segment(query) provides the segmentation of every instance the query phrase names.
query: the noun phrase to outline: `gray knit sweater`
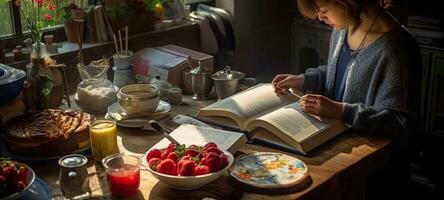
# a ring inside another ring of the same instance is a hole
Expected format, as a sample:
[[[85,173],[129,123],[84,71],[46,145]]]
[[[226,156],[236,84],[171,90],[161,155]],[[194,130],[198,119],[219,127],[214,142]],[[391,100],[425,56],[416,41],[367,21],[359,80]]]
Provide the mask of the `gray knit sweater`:
[[[422,70],[421,55],[415,40],[404,27],[399,27],[384,34],[366,48],[361,49],[348,65],[349,71],[345,84],[343,100],[345,104],[342,120],[350,125],[359,132],[374,135],[384,135],[390,137],[397,148],[407,147],[413,131],[417,131],[419,115],[421,76]],[[328,65],[307,69],[305,73],[304,92],[322,94],[332,99],[335,81],[336,63],[346,35],[346,30],[333,30],[330,41]]]

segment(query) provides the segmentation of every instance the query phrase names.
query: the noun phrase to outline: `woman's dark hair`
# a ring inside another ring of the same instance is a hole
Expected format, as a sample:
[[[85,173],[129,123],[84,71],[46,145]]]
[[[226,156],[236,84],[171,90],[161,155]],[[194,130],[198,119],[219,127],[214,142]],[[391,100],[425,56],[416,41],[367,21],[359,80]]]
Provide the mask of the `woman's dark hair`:
[[[369,5],[374,5],[379,4],[382,8],[387,9],[392,1],[390,0],[297,0],[298,7],[301,14],[305,17],[311,19],[315,19],[319,16],[317,14],[319,10],[318,3],[323,2],[327,4],[331,4],[335,6],[342,6],[348,16],[352,18],[353,24],[352,33],[361,24],[361,20],[360,16],[364,9]]]

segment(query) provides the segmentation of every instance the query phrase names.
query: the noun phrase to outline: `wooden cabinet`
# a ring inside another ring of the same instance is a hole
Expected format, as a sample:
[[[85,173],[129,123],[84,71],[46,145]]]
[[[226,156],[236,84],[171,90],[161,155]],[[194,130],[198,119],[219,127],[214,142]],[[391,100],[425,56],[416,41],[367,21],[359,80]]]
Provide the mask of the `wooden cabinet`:
[[[292,0],[281,0],[277,1],[263,0],[235,0],[231,6],[234,11],[234,19],[236,39],[235,65],[233,67],[235,70],[244,72],[249,76],[253,76],[262,80],[261,77],[270,82],[274,76],[279,73],[289,73],[290,69],[291,53],[291,29],[293,20],[297,14],[297,10],[296,1]]]
[[[439,136],[444,137],[444,49],[441,49],[423,46],[421,47],[423,62],[424,70],[423,74],[422,93],[422,119],[423,130],[428,133]]]
[[[293,23],[292,30],[292,73],[303,73],[307,68],[311,67],[315,67],[326,64],[328,60],[329,42],[332,28],[326,25],[317,23],[307,23],[306,20],[297,20]]]

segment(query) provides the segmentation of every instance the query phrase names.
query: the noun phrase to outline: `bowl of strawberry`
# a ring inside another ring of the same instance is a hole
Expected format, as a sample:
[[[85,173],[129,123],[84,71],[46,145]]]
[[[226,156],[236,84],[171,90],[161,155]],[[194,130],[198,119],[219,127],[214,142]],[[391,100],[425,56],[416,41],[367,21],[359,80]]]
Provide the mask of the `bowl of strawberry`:
[[[185,148],[185,145],[171,144],[165,149],[152,149],[146,153],[144,161],[146,168],[160,181],[175,189],[190,190],[201,187],[217,179],[226,173],[226,172],[233,163],[234,159],[232,154],[227,151],[219,149],[215,143],[210,142],[202,146],[191,145]]]
[[[20,199],[24,196],[26,191],[29,189],[35,178],[35,173],[31,168],[24,164],[16,161],[8,160],[4,160],[0,159],[0,199],[5,200],[11,200]]]

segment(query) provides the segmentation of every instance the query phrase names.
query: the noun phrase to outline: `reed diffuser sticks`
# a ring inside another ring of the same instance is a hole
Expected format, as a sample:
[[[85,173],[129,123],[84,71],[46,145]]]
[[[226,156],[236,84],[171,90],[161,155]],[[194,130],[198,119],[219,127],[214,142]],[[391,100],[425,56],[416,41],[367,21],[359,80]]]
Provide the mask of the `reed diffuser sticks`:
[[[124,29],[119,29],[118,32],[119,41],[117,41],[116,35],[114,32],[113,35],[114,44],[115,48],[117,57],[121,58],[121,55],[128,55],[129,53],[128,49],[129,41],[129,29],[126,25]],[[124,39],[122,39],[122,33],[120,33],[124,31]],[[123,46],[123,40],[125,40],[125,49]]]
[[[120,45],[120,50],[121,50],[120,54],[123,54],[122,50],[123,52],[122,38],[121,34],[121,30],[118,30],[119,39]]]
[[[128,41],[129,43],[128,38],[129,30],[128,26],[125,26],[125,51],[128,52]]]
[[[115,46],[116,54],[116,56],[120,58],[119,48],[118,48],[116,36],[113,32],[113,38]]]

